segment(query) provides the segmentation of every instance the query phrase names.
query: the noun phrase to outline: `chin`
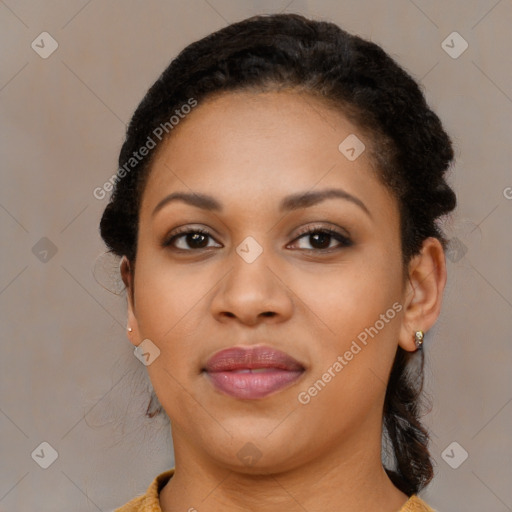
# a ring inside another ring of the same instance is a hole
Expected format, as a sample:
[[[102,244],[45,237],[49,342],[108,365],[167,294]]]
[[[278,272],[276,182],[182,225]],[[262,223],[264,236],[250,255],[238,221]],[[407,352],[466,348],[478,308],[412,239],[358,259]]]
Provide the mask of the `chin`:
[[[283,428],[281,432],[273,430],[279,422],[274,421],[271,428],[265,423],[265,428],[259,429],[253,424],[252,429],[238,430],[228,441],[224,435],[222,439],[209,439],[205,446],[205,451],[209,451],[209,456],[219,464],[229,470],[248,475],[267,475],[280,473],[288,470],[300,463],[304,456],[306,447],[299,444],[290,430]],[[222,447],[220,450],[210,451],[211,446]]]

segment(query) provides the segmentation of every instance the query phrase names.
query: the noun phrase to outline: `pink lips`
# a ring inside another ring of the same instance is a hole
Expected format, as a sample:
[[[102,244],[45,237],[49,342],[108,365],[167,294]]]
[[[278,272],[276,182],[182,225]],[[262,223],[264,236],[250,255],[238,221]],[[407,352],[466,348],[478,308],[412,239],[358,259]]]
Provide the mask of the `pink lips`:
[[[207,361],[205,371],[215,388],[222,392],[236,398],[247,399],[255,399],[262,398],[289,385],[300,377],[304,371],[304,367],[292,357],[280,351],[264,346],[253,346],[249,347],[234,347],[218,352]]]

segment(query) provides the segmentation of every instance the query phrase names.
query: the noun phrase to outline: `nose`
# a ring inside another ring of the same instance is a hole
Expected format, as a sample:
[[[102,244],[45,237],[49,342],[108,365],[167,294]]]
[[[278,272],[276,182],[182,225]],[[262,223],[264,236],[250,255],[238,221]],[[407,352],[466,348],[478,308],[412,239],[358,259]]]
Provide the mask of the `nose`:
[[[211,303],[212,313],[217,320],[222,322],[237,321],[248,326],[253,326],[262,322],[279,323],[285,321],[292,315],[293,307],[292,293],[286,282],[286,278],[279,270],[279,266],[268,257],[265,251],[254,261],[250,262],[246,261],[235,252],[230,259],[231,269],[221,281]]]

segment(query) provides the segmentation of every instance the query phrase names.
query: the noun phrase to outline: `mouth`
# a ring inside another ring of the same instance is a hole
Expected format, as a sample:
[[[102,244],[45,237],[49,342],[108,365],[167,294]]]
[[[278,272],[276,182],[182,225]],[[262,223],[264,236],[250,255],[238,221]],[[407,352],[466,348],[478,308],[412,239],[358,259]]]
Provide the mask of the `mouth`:
[[[209,381],[215,389],[227,395],[240,399],[260,399],[290,386],[300,378],[305,371],[305,367],[290,355],[267,346],[252,346],[250,347],[233,347],[216,353],[208,361],[203,371],[207,376]]]

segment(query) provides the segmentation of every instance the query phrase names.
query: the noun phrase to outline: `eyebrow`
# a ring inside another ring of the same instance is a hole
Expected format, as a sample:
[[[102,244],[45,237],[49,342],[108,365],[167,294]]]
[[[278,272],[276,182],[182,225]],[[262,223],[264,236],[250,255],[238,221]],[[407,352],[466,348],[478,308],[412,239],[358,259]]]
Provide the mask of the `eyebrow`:
[[[336,198],[347,200],[360,207],[368,216],[373,217],[366,206],[360,199],[341,189],[324,189],[326,190],[315,191],[311,191],[303,193],[298,193],[287,197],[282,200],[280,207],[280,211],[287,211],[310,207],[327,199]]]
[[[370,217],[373,217],[365,204],[358,198],[341,189],[327,189],[319,191],[311,191],[294,194],[286,197],[281,201],[279,209],[280,212],[295,210],[310,207],[330,198],[339,198],[349,201],[358,206]],[[221,212],[222,208],[221,203],[211,196],[203,194],[196,193],[174,192],[161,200],[154,209],[152,215],[153,216],[165,206],[176,201],[180,201],[185,203],[205,210]]]

